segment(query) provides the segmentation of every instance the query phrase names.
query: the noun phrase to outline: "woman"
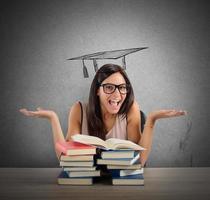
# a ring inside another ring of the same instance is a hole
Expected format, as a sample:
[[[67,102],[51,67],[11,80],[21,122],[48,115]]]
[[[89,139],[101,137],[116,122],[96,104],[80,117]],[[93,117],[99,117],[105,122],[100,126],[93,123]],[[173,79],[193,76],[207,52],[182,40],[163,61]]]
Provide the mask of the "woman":
[[[89,101],[87,105],[77,102],[71,108],[69,114],[67,135],[64,137],[58,117],[54,111],[37,108],[37,111],[30,111],[26,109],[21,109],[20,112],[27,116],[46,118],[50,121],[52,127],[54,142],[59,141],[70,140],[72,135],[80,133],[81,134],[86,134],[96,136],[105,139],[113,137],[123,139],[127,139],[144,147],[147,149],[141,153],[141,164],[144,165],[149,155],[152,145],[153,131],[155,123],[158,119],[179,116],[186,114],[186,111],[168,110],[162,110],[154,111],[148,114],[144,128],[143,133],[141,133],[141,128],[140,109],[137,103],[134,99],[134,95],[132,86],[124,70],[120,66],[113,64],[106,64],[99,69],[96,74],[91,85],[89,96]],[[56,152],[58,157],[60,155]]]

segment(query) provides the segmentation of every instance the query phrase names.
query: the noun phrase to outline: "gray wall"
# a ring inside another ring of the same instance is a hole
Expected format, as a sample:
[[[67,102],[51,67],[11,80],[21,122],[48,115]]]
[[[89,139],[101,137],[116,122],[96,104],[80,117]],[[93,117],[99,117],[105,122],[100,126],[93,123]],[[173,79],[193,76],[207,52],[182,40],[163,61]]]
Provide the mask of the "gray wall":
[[[94,75],[92,63],[87,62],[90,75],[90,79],[83,79],[81,61],[67,61],[68,58],[101,51],[147,46],[149,49],[127,56],[127,71],[134,88],[136,98],[143,110],[147,113],[155,109],[167,108],[186,109],[189,113],[189,118],[182,118],[161,120],[156,124],[152,151],[148,163],[149,167],[190,166],[210,166],[209,102],[210,92],[209,79],[210,75],[209,64],[209,37],[210,33],[209,24],[209,8],[208,1],[122,1],[118,0],[114,1],[32,1],[13,1],[9,3],[1,2],[0,19],[0,71],[0,106],[0,166],[15,167],[53,167],[58,165],[53,146],[51,127],[48,120],[27,118],[17,111],[23,107],[34,109],[39,106],[54,110],[58,113],[63,130],[66,134],[68,112],[71,105],[78,100],[85,101],[88,96],[89,86]],[[187,134],[187,124],[189,119],[192,121],[192,130]],[[105,62],[99,62],[100,66]],[[118,59],[117,63],[122,64]]]

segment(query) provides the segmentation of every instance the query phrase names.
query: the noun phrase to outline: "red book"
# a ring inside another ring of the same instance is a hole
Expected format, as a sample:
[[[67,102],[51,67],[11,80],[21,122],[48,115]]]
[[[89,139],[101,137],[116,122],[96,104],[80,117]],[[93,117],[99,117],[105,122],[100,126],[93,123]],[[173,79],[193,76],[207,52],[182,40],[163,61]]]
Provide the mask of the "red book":
[[[83,155],[96,154],[96,147],[90,145],[82,144],[77,142],[71,141],[65,142],[67,141],[58,141],[60,142],[56,142],[56,149],[60,152],[66,155]]]

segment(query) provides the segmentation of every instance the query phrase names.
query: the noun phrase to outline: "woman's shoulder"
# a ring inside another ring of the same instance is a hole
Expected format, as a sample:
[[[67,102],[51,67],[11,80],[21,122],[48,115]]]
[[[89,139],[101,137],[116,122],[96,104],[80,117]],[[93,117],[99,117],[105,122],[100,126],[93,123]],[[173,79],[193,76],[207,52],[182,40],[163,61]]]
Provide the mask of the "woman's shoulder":
[[[75,112],[80,112],[81,108],[81,102],[79,101],[75,101],[77,102],[73,103],[73,105],[71,105],[70,109],[69,107],[69,112],[72,112],[77,113]]]
[[[138,117],[140,112],[140,107],[137,101],[135,99],[133,103],[131,106],[127,115],[127,119],[128,121],[134,117]]]
[[[80,108],[81,104],[81,102],[79,101],[75,101],[77,102],[74,102],[72,106],[71,105],[70,110],[75,109],[76,109]]]
[[[70,107],[69,112],[69,120],[71,121],[75,121],[72,123],[76,123],[80,124],[81,122],[81,115],[83,112],[81,106],[81,102],[78,101],[76,102]]]
[[[87,103],[79,101],[77,101],[70,107],[70,111],[72,111],[72,110],[76,112],[80,112],[81,110],[82,108],[82,111],[85,107],[86,109]]]
[[[130,108],[129,113],[132,113],[134,111],[140,111],[140,107],[137,101],[135,99],[134,101]]]

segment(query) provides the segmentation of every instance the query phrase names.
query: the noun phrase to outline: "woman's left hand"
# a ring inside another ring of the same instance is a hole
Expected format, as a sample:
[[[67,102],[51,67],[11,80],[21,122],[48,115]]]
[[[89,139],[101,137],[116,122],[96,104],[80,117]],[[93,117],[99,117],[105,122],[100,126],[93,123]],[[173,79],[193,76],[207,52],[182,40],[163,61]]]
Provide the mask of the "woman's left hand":
[[[169,109],[165,110],[165,109],[163,110],[159,110],[150,112],[148,117],[149,117],[154,121],[156,121],[158,119],[167,118],[176,117],[184,115],[188,114],[187,113],[186,111],[180,110]]]

